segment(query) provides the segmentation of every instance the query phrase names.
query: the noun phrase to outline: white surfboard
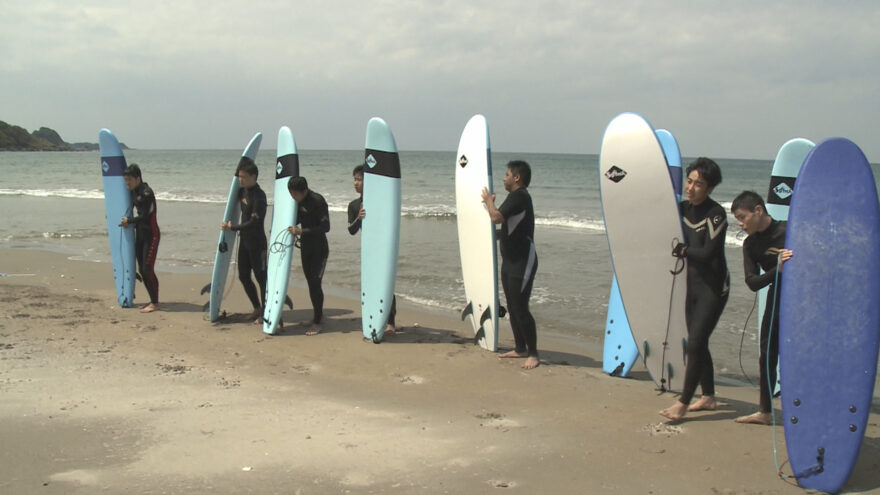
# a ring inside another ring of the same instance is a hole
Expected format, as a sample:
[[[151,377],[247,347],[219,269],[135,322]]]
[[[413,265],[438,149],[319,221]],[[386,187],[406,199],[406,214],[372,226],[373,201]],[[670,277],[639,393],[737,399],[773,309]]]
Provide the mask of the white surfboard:
[[[216,251],[211,283],[203,289],[203,293],[210,289],[209,313],[210,321],[214,322],[218,320],[229,268],[237,238],[237,232],[221,230]],[[238,192],[240,188],[236,172],[233,176],[222,221],[227,222],[240,217],[240,207],[238,199]],[[263,135],[257,131],[244,150],[242,156],[255,160]]]
[[[486,206],[482,203],[481,194],[484,187],[493,192],[492,174],[488,125],[484,115],[475,115],[468,121],[461,135],[455,167],[456,208],[458,235],[466,304],[461,316],[463,320],[470,316],[476,340],[483,349],[495,352],[498,344],[498,274],[495,227],[490,218]]]
[[[614,118],[609,124],[603,137],[599,164],[601,196],[607,236],[613,264],[628,321],[643,361],[651,376],[661,390],[680,390],[684,382],[687,333],[685,314],[686,278],[686,260],[671,256],[672,247],[683,238],[679,208],[674,194],[664,153],[651,125],[642,117],[633,113],[624,113]]]
[[[365,169],[363,189],[363,205],[366,215],[362,222],[361,253],[362,327],[364,337],[378,344],[382,340],[393,298],[397,269],[401,208],[401,177],[400,162],[394,137],[386,122],[379,118],[372,118],[367,124],[365,150]]]
[[[299,176],[299,161],[294,136],[288,127],[284,126],[279,129],[273,201],[273,215],[271,225],[267,261],[267,290],[263,319],[263,332],[269,334],[274,334],[278,328],[287,295],[294,244],[294,238],[286,229],[297,224],[297,204],[289,192],[288,183],[291,178]]]

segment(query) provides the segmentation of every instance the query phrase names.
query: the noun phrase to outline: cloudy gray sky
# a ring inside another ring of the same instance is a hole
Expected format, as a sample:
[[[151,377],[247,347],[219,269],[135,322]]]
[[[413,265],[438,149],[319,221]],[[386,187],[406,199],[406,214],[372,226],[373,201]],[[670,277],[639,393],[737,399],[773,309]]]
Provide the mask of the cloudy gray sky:
[[[291,126],[300,149],[356,149],[362,147],[367,119],[380,115],[391,125],[401,150],[455,150],[462,127],[471,115],[482,112],[489,120],[493,149],[500,151],[598,153],[605,125],[619,112],[636,111],[677,136],[684,156],[772,159],[781,144],[791,137],[848,137],[860,145],[872,162],[880,162],[880,1],[739,1],[665,2],[614,0],[355,1],[347,0],[225,0],[37,1],[0,0],[0,120],[28,128],[53,127],[68,141],[96,141],[98,128],[107,127],[131,147],[164,149],[241,148],[257,129],[265,134],[264,147],[274,147],[279,125]]]

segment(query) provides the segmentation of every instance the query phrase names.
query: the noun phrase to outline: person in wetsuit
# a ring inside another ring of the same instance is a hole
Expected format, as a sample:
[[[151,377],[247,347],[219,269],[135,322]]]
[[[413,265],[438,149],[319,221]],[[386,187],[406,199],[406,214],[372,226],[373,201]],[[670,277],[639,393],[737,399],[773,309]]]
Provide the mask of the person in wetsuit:
[[[221,229],[239,232],[239,244],[237,261],[239,278],[246,293],[254,309],[251,317],[256,318],[254,324],[262,324],[262,316],[265,300],[267,277],[266,259],[267,255],[267,239],[264,228],[264,221],[267,209],[267,200],[266,195],[257,182],[258,178],[258,168],[253,160],[246,157],[241,157],[236,173],[240,187],[238,196],[241,212],[240,224],[234,225],[229,221],[221,224]],[[260,290],[259,295],[251,277],[252,271]]]
[[[351,201],[348,206],[348,230],[351,235],[357,234],[361,230],[362,221],[366,214],[363,208],[363,195],[364,165],[356,165],[353,171],[353,177],[354,189],[359,195],[359,197]],[[396,295],[394,295],[392,300],[385,331],[386,334],[393,333],[396,331],[395,319],[396,315]]]
[[[687,177],[685,187],[686,199],[680,203],[684,236],[684,242],[678,242],[673,249],[673,256],[687,259],[687,289],[685,313],[688,330],[687,363],[682,393],[674,405],[659,412],[663,416],[675,421],[681,420],[687,412],[716,409],[713,362],[709,348],[709,339],[725,307],[729,293],[729,276],[724,249],[727,226],[726,211],[709,196],[722,179],[720,167],[712,159],[701,157],[690,164],[686,171]],[[690,404],[699,383],[703,396],[694,404]]]
[[[142,179],[142,172],[137,164],[133,163],[123,171],[124,182],[131,194],[134,216],[121,218],[121,224],[124,228],[130,225],[134,225],[135,241],[135,255],[140,275],[151,301],[139,310],[143,313],[153,312],[159,309],[159,301],[158,296],[159,284],[155,272],[155,264],[160,237],[160,232],[157,221],[157,209],[155,195],[152,189]]]
[[[538,263],[534,240],[534,212],[532,200],[527,188],[530,184],[531,170],[527,161],[515,160],[508,163],[504,181],[505,190],[510,192],[500,207],[495,207],[495,196],[484,187],[481,196],[488,209],[491,221],[496,224],[501,224],[499,243],[502,260],[501,275],[502,286],[506,297],[507,307],[515,342],[515,349],[499,356],[503,358],[527,358],[521,368],[528,369],[536,368],[540,363],[537,345],[537,333],[535,321],[529,309],[529,301]]]
[[[287,229],[291,234],[300,238],[301,263],[308,286],[314,314],[310,329],[305,333],[309,336],[316,335],[322,331],[322,321],[324,296],[321,284],[329,252],[329,247],[326,234],[330,229],[329,211],[327,203],[323,196],[314,191],[310,190],[306,179],[300,176],[291,178],[288,183],[288,189],[291,195],[298,205],[298,211],[297,222],[300,227],[292,226]]]
[[[754,292],[768,286],[766,298],[765,310],[761,324],[759,357],[760,381],[760,410],[754,413],[736,418],[736,422],[768,425],[772,424],[772,392],[775,387],[778,358],[778,343],[779,309],[782,264],[791,258],[794,252],[784,249],[786,222],[774,220],[767,212],[764,201],[756,192],[744,191],[737,196],[732,203],[731,210],[739,225],[748,236],[743,243],[743,262],[746,285]]]

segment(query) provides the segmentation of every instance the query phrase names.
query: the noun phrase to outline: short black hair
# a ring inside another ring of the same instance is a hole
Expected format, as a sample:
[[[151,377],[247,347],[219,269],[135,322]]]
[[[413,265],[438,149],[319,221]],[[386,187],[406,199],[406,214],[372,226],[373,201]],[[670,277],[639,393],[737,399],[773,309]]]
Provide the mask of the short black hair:
[[[295,177],[291,177],[288,181],[288,190],[291,191],[303,192],[308,190],[308,184],[306,178],[301,176],[297,176]]]
[[[722,182],[722,176],[720,168],[714,160],[704,157],[700,157],[690,163],[686,170],[686,176],[690,175],[692,171],[696,170],[709,187],[713,188]]]
[[[243,156],[240,160],[236,170],[236,175],[242,171],[248,174],[253,176],[258,177],[259,171],[257,166],[253,160],[247,157]]]
[[[735,213],[736,210],[743,209],[750,211],[754,211],[757,206],[761,206],[766,212],[766,206],[762,197],[753,191],[744,191],[737,195],[731,204],[731,212]]]
[[[353,176],[358,175],[364,175],[365,168],[364,164],[360,164],[356,166],[355,166],[352,173]]]
[[[513,175],[519,175],[521,181],[522,187],[528,187],[531,179],[531,170],[530,166],[526,161],[520,160],[513,160],[507,163],[507,167]]]
[[[140,167],[135,163],[130,164],[123,172],[123,176],[133,177],[134,178],[141,179],[142,175]]]

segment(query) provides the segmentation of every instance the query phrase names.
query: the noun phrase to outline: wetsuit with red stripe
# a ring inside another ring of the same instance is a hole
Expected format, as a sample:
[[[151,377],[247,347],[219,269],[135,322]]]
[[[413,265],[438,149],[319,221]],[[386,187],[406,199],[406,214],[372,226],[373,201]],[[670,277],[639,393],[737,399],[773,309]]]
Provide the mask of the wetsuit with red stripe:
[[[154,270],[160,238],[160,232],[157,221],[157,207],[154,193],[147,183],[141,182],[131,193],[135,216],[128,221],[135,228],[135,253],[140,275],[149,295],[151,303],[158,304],[158,298],[159,284]]]

